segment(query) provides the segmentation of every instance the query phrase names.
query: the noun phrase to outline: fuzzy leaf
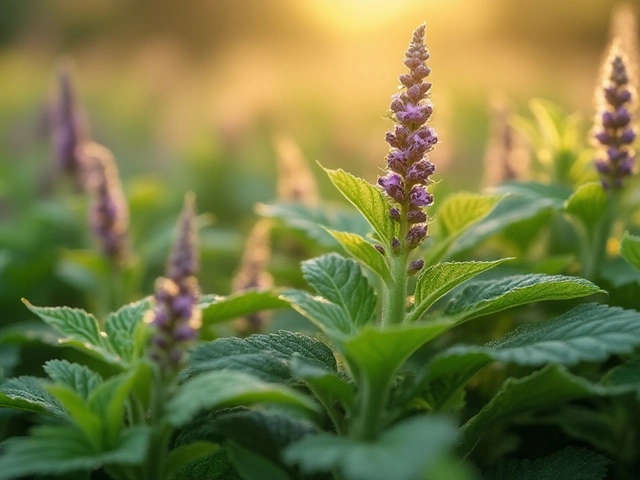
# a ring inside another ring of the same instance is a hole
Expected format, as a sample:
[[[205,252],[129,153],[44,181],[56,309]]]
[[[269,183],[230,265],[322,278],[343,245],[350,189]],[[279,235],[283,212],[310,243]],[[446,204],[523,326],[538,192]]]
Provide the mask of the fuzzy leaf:
[[[102,379],[100,375],[94,372],[87,367],[76,363],[71,363],[65,360],[50,360],[44,364],[44,369],[48,376],[55,382],[69,387],[77,393],[86,401],[90,394],[102,383]]]
[[[454,288],[485,271],[493,268],[510,259],[502,259],[497,261],[487,262],[454,262],[440,263],[427,268],[420,276],[416,285],[415,294],[414,307],[407,318],[407,322],[419,320],[429,308],[439,299]]]
[[[621,242],[620,249],[620,253],[623,258],[634,267],[638,270],[640,270],[640,237],[627,234],[625,234]]]
[[[313,338],[299,334],[285,331],[281,331],[275,334],[263,335],[253,335],[245,339],[232,337],[218,339],[206,344],[200,345],[191,350],[189,356],[189,368],[186,373],[189,376],[202,372],[213,370],[230,370],[243,371],[268,382],[283,383],[294,383],[288,366],[294,354],[315,363],[320,364],[329,371],[337,371],[336,360],[331,350],[321,342]]]
[[[354,327],[348,320],[347,315],[341,307],[330,302],[322,297],[314,296],[308,292],[300,290],[287,290],[282,296],[296,311],[305,317],[326,333],[333,338],[339,338],[350,335],[354,332]]]
[[[318,433],[318,428],[312,423],[283,412],[263,410],[239,410],[217,415],[208,425],[216,433],[244,447],[254,451],[273,461],[280,461],[281,453],[284,448],[296,441],[308,435]]]
[[[62,417],[66,416],[64,408],[59,401],[44,388],[42,379],[32,377],[23,376],[10,379],[0,385],[0,407],[12,408],[34,412],[57,417]]]
[[[390,205],[385,198],[380,190],[363,179],[354,176],[340,169],[336,170],[325,169],[331,180],[341,193],[359,210],[386,245],[390,245],[392,239],[395,231],[395,227],[389,215]]]
[[[260,311],[265,310],[285,308],[289,306],[289,303],[282,299],[279,292],[270,290],[261,291],[253,290],[246,290],[244,291],[235,293],[226,297],[216,297],[218,298],[207,297],[202,307],[202,317],[203,325],[210,325],[223,322],[232,319],[245,316]]]
[[[109,314],[106,320],[105,329],[112,348],[120,357],[124,361],[128,363],[133,361],[140,353],[135,342],[136,336],[136,330],[143,320],[144,315],[150,309],[150,299],[146,298],[124,306],[114,313]]]
[[[172,478],[172,480],[243,480],[239,475],[228,457],[228,452],[224,449],[218,449],[208,456],[204,458],[197,459],[184,466],[177,471]]]
[[[318,406],[306,396],[287,387],[265,382],[255,377],[239,371],[222,371],[210,372],[196,376],[183,383],[178,391],[168,404],[168,422],[177,427],[184,425],[202,410],[207,409],[225,408],[238,405],[244,405],[256,403],[274,403],[290,405],[315,414]]]
[[[337,398],[348,411],[353,407],[355,394],[353,386],[348,383],[336,373],[320,366],[316,363],[297,355],[292,358],[290,367],[293,375],[297,378],[304,381],[312,390],[316,396],[320,397],[323,403],[333,404],[334,400]]]
[[[416,383],[423,386],[429,385],[425,395],[435,410],[443,407],[480,370],[493,361],[530,366],[541,366],[551,362],[569,366],[585,361],[595,362],[604,360],[611,355],[627,353],[640,343],[640,312],[597,304],[585,304],[576,307],[568,312],[552,320],[522,325],[498,340],[493,341],[483,346],[454,346],[435,356]]]
[[[333,230],[328,230],[331,235],[337,240],[348,253],[370,269],[386,282],[391,282],[391,277],[389,269],[384,257],[376,250],[373,245],[362,237],[356,234],[345,232],[341,232]]]
[[[138,465],[144,462],[148,449],[150,432],[147,427],[136,427],[125,430],[121,436],[115,449],[106,451],[95,451],[80,432],[74,428],[58,426],[42,426],[33,430],[30,437],[14,437],[2,443],[5,449],[0,457],[0,480],[6,480],[31,475],[60,475],[73,472],[93,470],[104,465]]]
[[[577,219],[588,229],[593,228],[603,216],[607,208],[607,196],[600,183],[593,182],[583,185],[578,188],[565,203],[564,207],[566,212],[571,216]]]
[[[461,430],[462,440],[459,446],[459,453],[466,457],[476,446],[480,438],[487,429],[516,415],[542,408],[549,407],[564,402],[588,397],[596,395],[617,395],[626,393],[628,389],[617,387],[611,387],[592,383],[581,377],[573,375],[562,366],[550,365],[530,375],[519,379],[511,378],[507,379],[491,401],[477,414],[465,423]]]
[[[607,475],[607,467],[611,462],[606,458],[588,449],[572,447],[568,447],[556,453],[534,461],[510,459],[484,469],[482,476],[483,480],[554,480],[558,479],[567,480],[604,480]]]
[[[359,327],[368,323],[374,315],[376,306],[376,297],[375,292],[362,272],[360,266],[354,261],[335,254],[329,254],[302,262],[301,266],[304,279],[321,295],[330,302],[340,307],[344,312],[350,324]]]
[[[538,301],[568,299],[582,297],[603,291],[596,285],[584,279],[573,277],[557,275],[553,276],[540,274],[510,276],[497,280],[479,281],[469,285],[453,298],[444,311],[444,315],[458,324],[480,316],[491,314],[510,308]]]
[[[108,342],[100,331],[96,318],[83,310],[66,307],[37,307],[23,300],[27,308],[60,333],[64,337],[59,340],[60,344],[74,347],[88,354],[110,363],[118,363],[118,358],[110,351]]]
[[[455,425],[447,419],[431,416],[429,417],[415,417],[404,421],[388,429],[376,441],[362,442],[350,437],[340,437],[326,433],[306,437],[288,448],[284,454],[285,462],[298,465],[302,471],[308,473],[338,471],[345,480],[413,480],[425,477],[443,454],[447,452],[454,442],[456,433]]]

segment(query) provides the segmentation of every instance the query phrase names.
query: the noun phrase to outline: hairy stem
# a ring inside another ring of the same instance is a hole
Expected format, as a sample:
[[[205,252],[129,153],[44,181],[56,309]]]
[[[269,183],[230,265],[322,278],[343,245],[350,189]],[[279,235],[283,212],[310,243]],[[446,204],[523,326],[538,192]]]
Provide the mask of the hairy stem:
[[[385,288],[382,311],[382,325],[400,324],[404,320],[407,292],[409,250],[406,243],[406,238],[408,230],[408,224],[406,218],[406,207],[402,207],[399,234],[400,246],[399,251],[395,251],[391,247],[389,252],[391,281]]]

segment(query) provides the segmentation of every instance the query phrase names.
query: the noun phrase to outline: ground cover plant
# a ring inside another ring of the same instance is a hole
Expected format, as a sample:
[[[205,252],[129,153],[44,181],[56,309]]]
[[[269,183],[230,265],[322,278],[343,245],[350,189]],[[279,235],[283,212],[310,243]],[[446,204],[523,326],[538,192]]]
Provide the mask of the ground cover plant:
[[[14,326],[2,334],[2,366],[8,372],[17,367],[17,353],[32,341],[57,347],[40,372],[1,378],[0,403],[7,438],[0,444],[0,478],[210,479],[275,480],[316,479],[364,480],[477,479],[586,480],[636,478],[640,466],[639,365],[635,351],[640,344],[640,240],[638,236],[635,164],[636,111],[635,67],[629,32],[613,41],[597,87],[598,111],[592,133],[593,149],[583,145],[579,123],[549,102],[531,101],[532,115],[505,119],[494,140],[505,152],[489,157],[499,178],[489,179],[490,188],[482,192],[455,192],[438,199],[438,170],[428,157],[439,141],[434,121],[426,25],[415,28],[402,62],[405,67],[387,113],[389,151],[375,184],[341,169],[324,169],[331,182],[354,209],[320,201],[311,174],[298,164],[290,144],[279,143],[293,173],[280,187],[279,201],[257,207],[263,217],[252,230],[231,295],[201,292],[199,235],[206,220],[197,215],[195,194],[186,193],[163,274],[154,281],[152,296],[143,274],[153,262],[140,242],[133,242],[128,207],[112,152],[92,142],[66,66],[61,69],[53,136],[60,172],[71,188],[89,197],[87,212],[95,250],[66,252],[66,273],[80,288],[89,278],[87,309],[42,305],[27,296],[22,303],[42,323]],[[309,256],[299,265],[304,283],[275,281],[266,271],[272,238],[288,245],[290,256]],[[297,312],[309,325],[266,333],[270,310]],[[513,163],[514,135],[524,136],[535,156],[528,180]]]

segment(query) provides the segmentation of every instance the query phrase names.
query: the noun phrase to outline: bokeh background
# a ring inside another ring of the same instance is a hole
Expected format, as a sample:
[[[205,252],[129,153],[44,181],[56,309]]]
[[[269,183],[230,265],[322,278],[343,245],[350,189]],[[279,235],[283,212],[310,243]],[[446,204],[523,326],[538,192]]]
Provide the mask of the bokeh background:
[[[68,55],[73,59],[77,84],[90,121],[93,138],[114,151],[132,209],[132,228],[151,265],[148,278],[161,271],[166,248],[149,242],[172,225],[185,190],[196,191],[201,212],[210,212],[216,221],[203,235],[206,270],[202,289],[227,294],[242,251],[245,236],[255,221],[254,204],[269,201],[276,195],[277,171],[273,137],[284,134],[294,139],[318,177],[323,198],[337,198],[314,161],[332,168],[341,167],[373,181],[385,157],[384,133],[391,123],[383,118],[404,68],[401,62],[413,28],[426,20],[432,70],[434,119],[441,141],[431,160],[438,165],[439,189],[476,189],[481,186],[483,156],[489,129],[489,98],[501,91],[524,116],[529,98],[548,98],[569,111],[583,112],[585,136],[593,110],[593,93],[615,3],[610,0],[187,0],[130,1],[126,0],[0,0],[0,282],[4,292],[0,301],[7,322],[27,314],[18,299],[22,296],[49,304],[84,305],[77,291],[85,279],[70,264],[60,266],[60,251],[91,245],[81,221],[81,201],[65,200],[65,209],[54,209],[45,188],[53,163],[46,119],[57,60]],[[26,212],[37,222],[25,224]],[[58,227],[66,222],[70,225],[61,233]]]

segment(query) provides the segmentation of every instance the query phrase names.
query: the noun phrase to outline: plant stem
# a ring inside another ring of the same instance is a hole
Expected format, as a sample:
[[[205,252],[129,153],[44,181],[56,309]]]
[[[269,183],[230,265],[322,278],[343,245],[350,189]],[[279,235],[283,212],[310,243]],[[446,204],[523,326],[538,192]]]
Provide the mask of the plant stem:
[[[612,192],[607,198],[607,207],[601,219],[590,229],[586,229],[586,238],[582,252],[583,276],[588,279],[594,281],[598,275],[606,255],[607,242],[611,234],[618,208],[619,198],[617,192]]]
[[[408,230],[408,224],[406,218],[407,213],[406,207],[402,207],[400,215],[400,225],[399,234],[400,248],[395,252],[392,246],[389,250],[391,281],[385,287],[382,311],[382,325],[400,324],[404,320],[407,292],[409,248],[406,243],[406,238]]]
[[[166,385],[171,384],[171,379],[165,377],[159,370],[156,373],[152,396],[151,415],[150,419],[151,423],[154,428],[154,433],[152,436],[145,469],[146,473],[145,478],[149,480],[162,480],[164,477],[164,460],[169,441],[172,433],[172,428],[164,420],[164,411],[168,393]]]
[[[358,383],[360,387],[359,398],[359,402],[360,406],[357,417],[354,422],[354,433],[360,439],[366,441],[374,440],[378,435],[381,425],[382,413],[387,401],[390,381],[387,378],[382,381],[373,383],[370,378],[364,376]]]

